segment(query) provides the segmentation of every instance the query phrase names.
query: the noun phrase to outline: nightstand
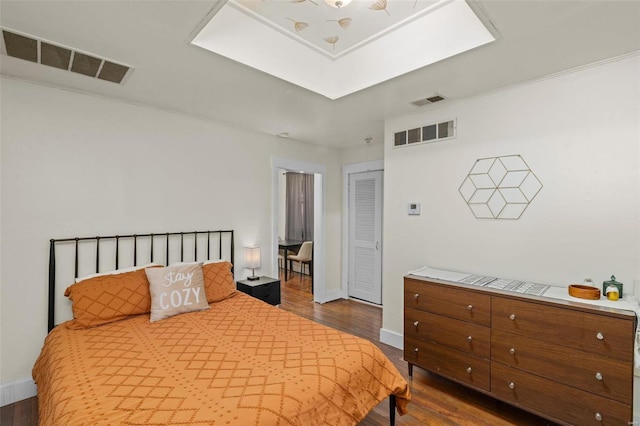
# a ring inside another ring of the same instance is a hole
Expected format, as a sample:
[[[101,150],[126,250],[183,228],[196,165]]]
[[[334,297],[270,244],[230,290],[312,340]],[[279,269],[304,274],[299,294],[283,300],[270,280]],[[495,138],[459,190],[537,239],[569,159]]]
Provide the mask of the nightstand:
[[[257,280],[251,281],[247,279],[237,281],[237,289],[242,292],[275,306],[281,304],[280,289],[280,281],[281,280],[263,276]]]

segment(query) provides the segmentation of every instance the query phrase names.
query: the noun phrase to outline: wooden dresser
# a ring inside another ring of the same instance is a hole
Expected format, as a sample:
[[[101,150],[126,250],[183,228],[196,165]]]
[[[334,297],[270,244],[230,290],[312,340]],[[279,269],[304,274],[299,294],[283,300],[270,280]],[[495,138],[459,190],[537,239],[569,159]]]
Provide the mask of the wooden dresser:
[[[570,425],[626,425],[633,420],[633,351],[635,331],[635,314],[631,311],[603,308],[585,304],[466,285],[407,275],[404,284],[404,355],[412,375],[414,365],[465,385],[558,423]]]

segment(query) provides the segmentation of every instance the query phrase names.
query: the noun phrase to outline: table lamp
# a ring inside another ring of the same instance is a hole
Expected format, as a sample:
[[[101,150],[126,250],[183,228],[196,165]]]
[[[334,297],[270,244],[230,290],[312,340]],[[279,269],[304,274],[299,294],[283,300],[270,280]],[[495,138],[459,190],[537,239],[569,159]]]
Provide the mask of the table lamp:
[[[252,270],[252,275],[246,278],[251,281],[257,280],[260,278],[257,276],[255,276],[255,268],[259,268],[261,266],[261,262],[260,247],[258,246],[253,246],[249,247],[245,247],[245,258],[246,262],[245,267]]]

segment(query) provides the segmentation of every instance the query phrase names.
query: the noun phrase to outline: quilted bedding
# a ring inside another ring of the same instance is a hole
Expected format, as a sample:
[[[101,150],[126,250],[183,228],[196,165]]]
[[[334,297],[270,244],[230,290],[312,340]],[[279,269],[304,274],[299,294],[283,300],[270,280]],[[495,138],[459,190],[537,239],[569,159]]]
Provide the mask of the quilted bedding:
[[[226,425],[352,425],[364,418],[371,409],[390,394],[397,394],[397,411],[405,414],[410,395],[408,385],[388,358],[371,342],[310,321],[242,294],[212,304],[209,310],[179,315],[151,324],[148,315],[140,315],[124,320],[87,329],[73,330],[62,324],[50,333],[32,372],[38,387],[40,425],[151,425],[155,424]]]

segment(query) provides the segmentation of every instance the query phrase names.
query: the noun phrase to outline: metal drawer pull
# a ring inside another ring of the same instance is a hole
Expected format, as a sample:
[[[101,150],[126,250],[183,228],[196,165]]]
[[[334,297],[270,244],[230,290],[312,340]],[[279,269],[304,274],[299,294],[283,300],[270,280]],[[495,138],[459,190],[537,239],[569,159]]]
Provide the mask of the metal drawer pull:
[[[466,306],[467,310],[471,311],[473,309],[473,305],[470,304]]]
[[[470,374],[472,373],[472,368],[470,367],[469,366],[466,370],[467,373]]]
[[[604,335],[600,332],[599,332],[596,334],[596,338],[599,340],[604,340]]]
[[[598,421],[602,421],[603,419],[602,415],[599,412],[595,414],[595,419]]]
[[[603,379],[603,377],[601,373],[599,372],[597,372],[595,376],[595,377],[598,381],[602,381]]]
[[[419,321],[416,320],[416,322],[415,320],[413,324],[415,328],[416,327],[419,325]]]
[[[471,342],[473,338],[471,337],[473,336],[468,336],[467,338],[468,342]]]
[[[417,300],[418,299],[420,295],[417,293],[414,295],[415,300],[416,299]]]
[[[414,351],[416,353],[420,352],[419,351],[419,348],[415,348]]]
[[[508,386],[510,389],[514,389],[515,388],[515,384],[514,382],[510,382]]]
[[[510,348],[509,352],[511,355],[515,355],[515,348]]]
[[[511,314],[509,317],[510,320],[514,321],[516,319],[516,315],[515,314]]]

